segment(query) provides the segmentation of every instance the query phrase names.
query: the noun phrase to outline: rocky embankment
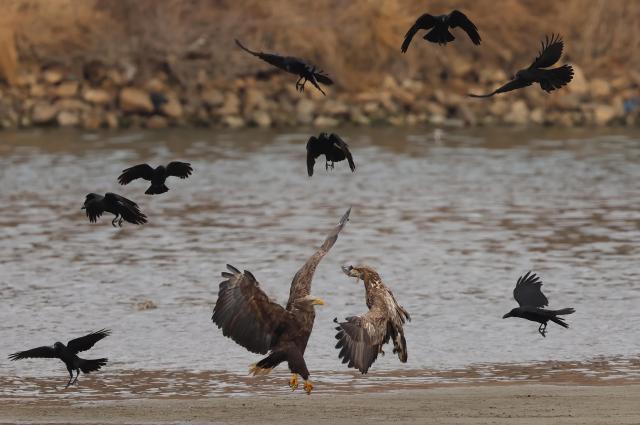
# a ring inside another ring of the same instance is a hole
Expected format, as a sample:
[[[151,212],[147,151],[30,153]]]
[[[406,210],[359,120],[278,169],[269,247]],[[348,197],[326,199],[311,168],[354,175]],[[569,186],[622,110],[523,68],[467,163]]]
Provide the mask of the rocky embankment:
[[[203,69],[191,82],[180,81],[162,72],[143,79],[136,75],[135,68],[109,67],[93,67],[89,64],[76,74],[61,67],[36,68],[22,72],[13,86],[0,85],[0,127],[5,128],[26,128],[36,126],[76,127],[85,129],[137,127],[162,128],[171,126],[260,127],[312,126],[326,128],[341,125],[449,125],[453,126],[498,125],[549,125],[574,126],[640,125],[640,73],[611,80],[587,78],[579,67],[575,66],[575,79],[565,88],[548,95],[537,86],[487,99],[473,99],[466,96],[468,92],[480,93],[489,92],[509,79],[503,71],[488,70],[479,74],[470,67],[456,66],[453,74],[440,74],[427,81],[408,79],[400,81],[389,75],[377,86],[361,92],[345,91],[337,87],[329,87],[326,98],[310,86],[302,94],[295,91],[295,77],[278,73],[265,76],[237,78],[231,81],[212,80]]]

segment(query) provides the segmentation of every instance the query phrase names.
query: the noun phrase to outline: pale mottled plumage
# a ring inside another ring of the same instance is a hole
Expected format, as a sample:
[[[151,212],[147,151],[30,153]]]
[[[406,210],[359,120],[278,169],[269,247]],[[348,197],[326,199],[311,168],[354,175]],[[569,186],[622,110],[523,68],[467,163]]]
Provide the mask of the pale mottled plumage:
[[[343,267],[343,271],[349,276],[363,280],[366,294],[366,303],[369,311],[363,315],[347,317],[345,322],[334,321],[339,324],[336,337],[338,341],[336,348],[340,350],[339,358],[350,367],[356,368],[364,374],[375,361],[379,353],[384,353],[381,347],[392,339],[394,346],[393,352],[397,353],[401,362],[406,362],[408,356],[403,327],[405,321],[411,321],[408,313],[395,299],[392,293],[384,284],[379,275],[373,268],[365,266],[350,267]]]

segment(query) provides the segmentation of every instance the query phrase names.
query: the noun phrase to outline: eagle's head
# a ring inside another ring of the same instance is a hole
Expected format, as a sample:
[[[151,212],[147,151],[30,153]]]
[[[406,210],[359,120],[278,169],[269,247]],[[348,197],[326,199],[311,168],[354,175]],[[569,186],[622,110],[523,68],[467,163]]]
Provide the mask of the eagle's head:
[[[379,279],[378,273],[372,268],[368,266],[362,265],[356,266],[352,266],[342,266],[342,270],[346,275],[360,279],[364,281],[367,281],[374,277]]]
[[[317,305],[325,305],[325,301],[320,298],[315,297],[310,295],[308,295],[301,298],[296,299],[294,304],[296,308],[301,309],[306,309],[304,310],[313,309]]]

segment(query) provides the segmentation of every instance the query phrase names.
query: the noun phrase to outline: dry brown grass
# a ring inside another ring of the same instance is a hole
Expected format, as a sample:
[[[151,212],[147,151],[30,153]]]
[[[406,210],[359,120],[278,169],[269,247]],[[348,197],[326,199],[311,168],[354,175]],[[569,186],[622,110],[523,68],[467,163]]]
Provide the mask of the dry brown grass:
[[[526,64],[535,56],[540,38],[545,34],[560,32],[566,40],[566,59],[581,66],[589,75],[623,74],[640,66],[640,0],[508,0],[486,1],[478,0],[432,1],[396,0],[201,0],[0,0],[0,25],[15,41],[19,60],[24,63],[60,62],[73,66],[92,59],[100,59],[110,63],[125,61],[136,63],[143,71],[164,62],[182,79],[194,78],[198,69],[205,69],[211,77],[227,78],[265,68],[234,47],[233,38],[239,38],[252,48],[306,57],[326,69],[344,87],[360,88],[366,85],[379,83],[385,74],[406,77],[421,78],[438,73],[459,58],[470,59],[478,68],[502,68],[507,72]],[[398,51],[404,34],[416,17],[427,10],[434,13],[449,11],[454,8],[464,10],[479,27],[484,42],[480,48],[475,47],[463,36],[447,49],[423,43],[418,39],[405,56]],[[4,58],[0,63],[0,70],[6,78],[12,72],[10,63]],[[198,52],[200,59],[186,59],[185,54],[191,49]],[[6,55],[7,43],[0,43],[0,58],[11,57]]]

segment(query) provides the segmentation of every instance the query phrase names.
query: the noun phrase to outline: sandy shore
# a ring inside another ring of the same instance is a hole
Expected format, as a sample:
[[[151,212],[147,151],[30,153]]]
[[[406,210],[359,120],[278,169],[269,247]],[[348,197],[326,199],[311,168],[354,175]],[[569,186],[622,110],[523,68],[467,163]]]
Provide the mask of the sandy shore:
[[[62,400],[28,403],[4,401],[0,405],[0,423],[24,422],[29,423],[135,424],[144,423],[268,424],[359,424],[388,423],[423,424],[640,424],[640,385],[605,386],[492,385],[409,390],[367,394],[312,395],[294,394],[289,396],[192,399],[71,402]]]

